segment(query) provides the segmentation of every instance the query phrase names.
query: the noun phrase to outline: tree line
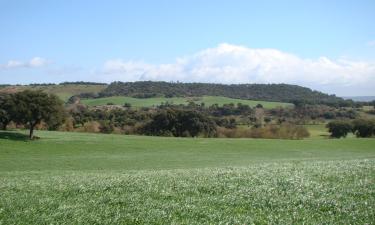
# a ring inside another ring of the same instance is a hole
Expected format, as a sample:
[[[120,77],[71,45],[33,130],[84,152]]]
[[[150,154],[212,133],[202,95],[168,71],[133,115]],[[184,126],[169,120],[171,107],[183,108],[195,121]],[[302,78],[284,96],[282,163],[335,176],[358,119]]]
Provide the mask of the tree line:
[[[96,107],[89,107],[78,102],[71,104],[64,104],[58,97],[39,91],[26,90],[18,93],[0,95],[0,124],[3,130],[11,123],[29,129],[29,137],[33,139],[33,132],[36,127],[40,129],[93,132],[132,134],[162,136],[191,137],[239,137],[300,139],[309,135],[303,125],[316,122],[321,123],[327,120],[337,119],[327,125],[333,137],[340,137],[336,132],[354,132],[358,137],[373,136],[371,132],[364,135],[363,130],[374,128],[363,128],[374,122],[361,120],[357,111],[352,108],[337,108],[324,105],[298,105],[294,107],[280,107],[266,110],[261,104],[253,107],[239,103],[207,106],[203,103],[198,104],[191,102],[187,105],[176,105],[166,102],[157,107],[135,108],[125,102],[123,106],[111,105]]]
[[[107,86],[104,90],[97,94],[93,94],[90,96],[86,92],[83,97],[97,97],[120,96],[129,96],[139,98],[148,98],[157,96],[168,97],[177,97],[200,96],[210,95],[211,96],[221,96],[240,99],[245,99],[269,101],[282,102],[310,104],[342,105],[341,106],[354,104],[352,100],[345,100],[334,95],[329,95],[303,87],[297,85],[281,84],[232,84],[228,85],[224,84],[202,83],[177,83],[145,81],[141,81],[137,82],[113,82]]]
[[[331,137],[338,138],[344,137],[345,138],[349,133],[353,133],[355,136],[364,138],[367,137],[371,137],[375,135],[375,120],[367,119],[355,119],[357,120],[349,121],[337,120],[329,122],[326,126],[331,134]]]

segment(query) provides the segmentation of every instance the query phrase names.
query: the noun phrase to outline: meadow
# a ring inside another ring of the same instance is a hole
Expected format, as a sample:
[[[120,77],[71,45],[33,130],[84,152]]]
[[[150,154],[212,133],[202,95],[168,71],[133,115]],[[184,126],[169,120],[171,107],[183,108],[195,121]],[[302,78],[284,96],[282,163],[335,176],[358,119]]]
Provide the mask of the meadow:
[[[374,223],[375,213],[374,207],[375,203],[375,139],[321,139],[315,138],[298,140],[171,138],[155,137],[37,131],[40,140],[28,141],[24,134],[13,132],[0,132],[0,224],[47,224],[56,223],[79,224],[162,224],[168,223],[179,224],[225,223],[238,224],[302,224],[370,224]]]
[[[282,107],[293,106],[293,104],[289,103],[276,102],[260,101],[236,99],[219,96],[214,96],[192,97],[177,97],[167,98],[163,97],[143,98],[137,98],[122,96],[115,96],[111,97],[108,97],[92,99],[83,99],[80,101],[84,104],[91,106],[105,105],[109,103],[117,105],[124,105],[125,103],[129,103],[135,107],[148,107],[157,106],[163,103],[167,102],[171,104],[183,104],[185,105],[191,102],[198,104],[204,103],[207,107],[215,104],[221,105],[233,103],[235,105],[239,103],[253,107],[258,104],[262,104],[266,108],[274,108],[279,106]]]

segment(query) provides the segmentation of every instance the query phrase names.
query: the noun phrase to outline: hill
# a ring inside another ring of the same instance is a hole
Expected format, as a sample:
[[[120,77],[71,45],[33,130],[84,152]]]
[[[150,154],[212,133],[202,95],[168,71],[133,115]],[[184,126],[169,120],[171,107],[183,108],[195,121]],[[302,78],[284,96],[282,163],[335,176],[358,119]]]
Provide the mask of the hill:
[[[54,84],[42,84],[20,85],[0,85],[0,92],[11,93],[22,91],[27,89],[36,90],[42,90],[50,94],[55,94],[64,101],[66,102],[71,96],[78,95],[82,93],[98,93],[106,88],[107,85],[99,83],[97,84],[90,82],[64,82],[66,83]]]
[[[124,96],[136,98],[151,98],[155,97],[162,98],[184,98],[210,96],[218,96],[238,100],[231,100],[235,103],[241,100],[247,100],[271,102],[282,102],[287,103],[304,102],[312,104],[338,104],[347,103],[351,100],[346,101],[334,95],[329,95],[303,87],[295,85],[283,84],[235,84],[229,85],[221,84],[199,83],[178,83],[142,81],[138,82],[114,82],[109,85],[103,83],[85,82],[66,82],[58,84],[41,84],[19,85],[0,85],[0,92],[12,93],[26,89],[41,90],[58,95],[62,100],[66,101],[73,96],[79,96],[82,98],[97,98],[119,96]],[[214,103],[228,102],[225,100],[215,99],[216,102],[209,102],[209,104]],[[181,99],[182,104],[187,100]],[[159,100],[156,104],[160,103]]]
[[[295,85],[283,84],[234,84],[228,85],[222,84],[200,83],[175,83],[161,82],[144,81],[140,82],[113,82],[98,94],[102,97],[117,96],[127,96],[140,98],[159,97],[181,97],[204,96],[221,96],[230,98],[278,102],[287,102],[292,103],[296,101],[303,101],[314,104],[322,103],[323,104],[332,104],[344,101],[343,99],[335,96],[326,94],[303,87]]]
[[[218,96],[189,97],[175,97],[169,98],[163,97],[141,98],[136,98],[124,96],[111,96],[113,97],[108,97],[87,99],[83,99],[80,101],[84,104],[91,106],[97,106],[111,104],[119,105],[123,105],[126,103],[130,103],[132,107],[146,107],[157,106],[167,102],[171,104],[182,104],[187,105],[190,101],[198,104],[204,103],[206,106],[210,106],[214,104],[222,105],[231,103],[235,104],[239,103],[253,107],[260,103],[264,108],[274,108],[279,106],[284,107],[293,106],[293,104],[289,103],[259,101],[236,99]]]

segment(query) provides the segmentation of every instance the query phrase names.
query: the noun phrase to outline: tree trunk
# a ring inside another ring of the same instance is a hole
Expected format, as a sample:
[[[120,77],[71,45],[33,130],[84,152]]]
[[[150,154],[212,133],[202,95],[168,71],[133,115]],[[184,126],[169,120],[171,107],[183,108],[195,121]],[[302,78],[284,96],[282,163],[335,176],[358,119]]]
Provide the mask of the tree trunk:
[[[2,126],[2,130],[4,130],[5,131],[7,127],[7,123],[3,123]]]
[[[34,127],[36,125],[31,124],[30,126],[29,139],[32,140],[33,139],[33,135]]]

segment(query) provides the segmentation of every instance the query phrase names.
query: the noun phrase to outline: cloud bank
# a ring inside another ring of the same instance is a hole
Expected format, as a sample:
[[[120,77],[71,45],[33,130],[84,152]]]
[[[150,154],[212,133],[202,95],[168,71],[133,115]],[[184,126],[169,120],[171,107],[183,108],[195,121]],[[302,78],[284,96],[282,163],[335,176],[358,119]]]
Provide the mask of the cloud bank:
[[[321,90],[327,91],[331,93],[330,88],[341,88],[343,92],[345,88],[354,87],[363,87],[369,89],[375,88],[375,62],[352,61],[341,58],[333,60],[326,57],[322,57],[315,59],[305,59],[292,54],[273,49],[256,49],[223,43],[216,47],[204,50],[192,55],[176,59],[175,63],[165,64],[152,64],[139,61],[126,61],[119,59],[109,60],[105,63],[101,72],[107,75],[108,81],[116,80],[127,81],[149,80],[168,81],[195,82],[230,83],[286,83],[297,84]]]
[[[4,64],[0,64],[0,69],[10,69],[27,68],[36,68],[45,66],[49,64],[50,62],[49,60],[39,57],[35,57],[27,61],[9,60],[8,62]]]

